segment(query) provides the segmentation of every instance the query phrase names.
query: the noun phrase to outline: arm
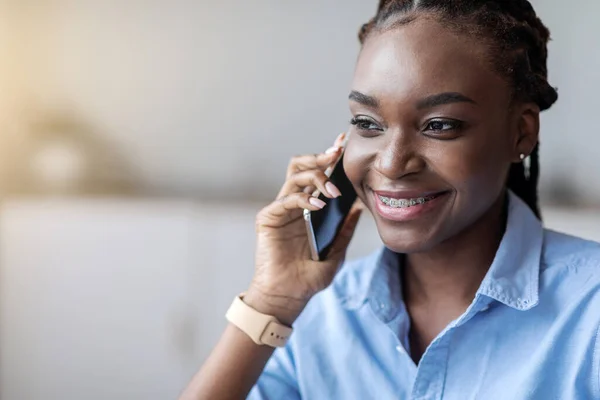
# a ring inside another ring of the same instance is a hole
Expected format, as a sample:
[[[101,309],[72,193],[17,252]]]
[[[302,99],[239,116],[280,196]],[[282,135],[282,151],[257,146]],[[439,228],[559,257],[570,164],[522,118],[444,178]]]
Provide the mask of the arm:
[[[269,346],[257,345],[243,332],[232,324],[228,324],[220,339],[202,368],[194,377],[180,398],[180,400],[229,399],[245,399],[248,394],[258,379],[275,349]],[[275,316],[281,321],[290,326],[300,313],[301,309],[288,308],[276,305],[251,289],[244,298],[244,302],[261,313]]]
[[[360,206],[354,208],[348,216],[325,261],[311,261],[306,231],[302,214],[303,209],[316,210],[323,208],[324,203],[311,195],[315,188],[328,197],[333,198],[339,196],[339,190],[333,189],[324,172],[339,156],[344,135],[340,135],[333,150],[321,154],[295,157],[290,163],[286,180],[276,200],[258,213],[256,221],[257,242],[254,279],[243,301],[260,313],[273,316],[285,325],[290,326],[300,314],[312,296],[327,287],[333,279],[342,261],[360,215]],[[244,332],[229,324],[208,359],[181,396],[180,400],[222,400],[244,399],[258,380],[274,349],[267,346],[256,345]],[[290,386],[280,374],[271,374],[267,390],[282,391]]]

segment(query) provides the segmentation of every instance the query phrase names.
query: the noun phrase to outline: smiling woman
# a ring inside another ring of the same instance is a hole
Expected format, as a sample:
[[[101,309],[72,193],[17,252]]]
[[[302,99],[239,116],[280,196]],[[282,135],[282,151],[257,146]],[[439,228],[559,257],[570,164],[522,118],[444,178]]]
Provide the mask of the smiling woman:
[[[258,213],[256,271],[248,292],[231,307],[230,324],[215,350],[182,398],[257,399],[512,399],[600,399],[600,316],[595,311],[600,305],[600,245],[543,229],[537,200],[539,115],[557,100],[556,90],[547,82],[546,49],[549,33],[527,0],[381,0],[377,15],[360,29],[361,48],[349,98],[352,117],[343,159],[344,169],[364,207],[372,213],[385,248],[369,257],[340,265],[360,212],[351,212],[326,261],[310,261],[300,209],[323,209],[324,203],[311,195],[314,187],[329,198],[339,195],[323,171],[340,155],[342,138],[323,154],[293,158],[278,199]]]
[[[415,10],[392,23],[383,19],[374,24],[367,35],[357,65],[350,100],[355,123],[344,160],[348,176],[358,187],[360,196],[369,208],[376,210],[379,231],[385,244],[396,252],[413,252],[442,243],[454,244],[449,239],[457,240],[465,235],[457,235],[477,221],[488,227],[489,218],[497,220],[504,202],[501,196],[511,164],[520,164],[520,155],[534,153],[537,141],[539,105],[532,101],[517,100],[515,88],[518,84],[498,74],[491,61],[489,45],[476,36],[467,36],[458,29],[447,28],[434,12],[420,11],[421,18],[414,17]],[[420,205],[430,211],[416,222],[399,227],[390,223],[388,209],[375,195],[384,192],[393,198],[406,197],[410,191],[415,198],[421,193],[437,194],[436,207]],[[530,205],[537,214],[537,205],[534,199]]]

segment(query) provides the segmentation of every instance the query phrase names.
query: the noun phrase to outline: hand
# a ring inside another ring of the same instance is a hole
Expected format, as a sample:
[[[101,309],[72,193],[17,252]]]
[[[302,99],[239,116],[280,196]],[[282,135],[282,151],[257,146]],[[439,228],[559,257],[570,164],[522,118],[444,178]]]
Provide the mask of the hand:
[[[280,321],[289,325],[295,320],[312,296],[327,287],[331,282],[344,259],[347,247],[353,234],[361,212],[361,208],[358,202],[352,209],[332,247],[325,261],[315,261],[311,260],[306,228],[302,209],[317,210],[323,207],[324,203],[312,194],[315,189],[327,197],[332,198],[339,196],[339,191],[328,179],[324,171],[338,159],[345,134],[341,134],[336,140],[335,145],[325,153],[295,157],[290,161],[285,182],[275,201],[260,211],[256,219],[257,244],[255,266],[255,275],[244,299],[247,304],[263,313],[276,316]]]

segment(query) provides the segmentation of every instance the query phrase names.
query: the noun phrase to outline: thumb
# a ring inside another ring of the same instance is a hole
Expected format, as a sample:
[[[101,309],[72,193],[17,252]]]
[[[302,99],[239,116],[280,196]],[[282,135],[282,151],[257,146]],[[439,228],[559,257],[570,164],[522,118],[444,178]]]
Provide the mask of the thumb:
[[[352,238],[361,215],[363,208],[362,202],[358,199],[352,207],[338,234],[327,257],[328,260],[335,260],[342,259],[345,255],[348,246]]]

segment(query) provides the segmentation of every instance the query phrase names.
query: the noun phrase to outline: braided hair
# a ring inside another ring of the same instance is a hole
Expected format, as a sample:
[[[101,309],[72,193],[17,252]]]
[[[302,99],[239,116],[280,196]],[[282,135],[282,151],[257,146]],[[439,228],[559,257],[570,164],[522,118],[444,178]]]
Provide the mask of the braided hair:
[[[380,0],[377,14],[360,28],[359,35],[361,46],[372,32],[380,32],[410,23],[419,14],[428,14],[436,17],[441,24],[461,33],[476,34],[490,47],[490,61],[498,73],[511,84],[513,91],[513,100],[518,100],[536,103],[542,112],[551,107],[558,97],[557,91],[547,81],[547,43],[551,35],[548,29],[537,16],[529,0]],[[526,203],[540,219],[537,190],[539,174],[539,142],[530,155],[528,174],[523,162],[511,164],[507,180],[507,186]]]

